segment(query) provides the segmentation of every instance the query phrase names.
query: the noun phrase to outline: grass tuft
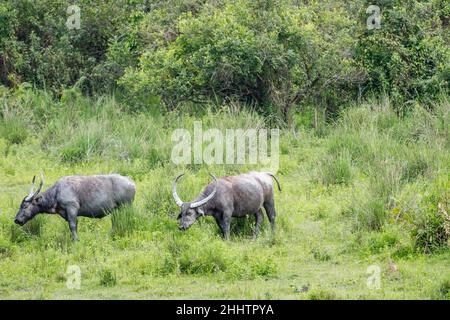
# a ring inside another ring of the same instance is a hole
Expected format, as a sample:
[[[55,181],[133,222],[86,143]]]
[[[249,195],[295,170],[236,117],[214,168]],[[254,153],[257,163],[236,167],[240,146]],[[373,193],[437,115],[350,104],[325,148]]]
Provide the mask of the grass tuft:
[[[116,275],[114,271],[110,269],[103,269],[99,272],[100,284],[101,286],[106,287],[112,287],[116,285],[117,283],[117,279]]]
[[[141,214],[139,210],[132,206],[122,206],[112,212],[111,217],[112,228],[111,229],[111,235],[113,239],[132,235],[135,232],[141,230],[145,224],[143,215]]]

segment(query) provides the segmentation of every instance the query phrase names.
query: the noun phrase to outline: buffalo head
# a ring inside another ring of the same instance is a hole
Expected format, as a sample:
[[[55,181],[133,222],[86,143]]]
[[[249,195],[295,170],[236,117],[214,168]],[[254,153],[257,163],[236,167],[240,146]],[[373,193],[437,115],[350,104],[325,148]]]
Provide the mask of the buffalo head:
[[[19,210],[15,218],[14,222],[22,226],[23,225],[30,220],[34,218],[35,215],[41,212],[41,204],[42,196],[39,194],[42,188],[44,179],[42,173],[40,182],[36,191],[34,191],[36,176],[34,176],[32,181],[30,193],[23,199]]]
[[[209,201],[215,196],[217,189],[217,180],[214,175],[210,174],[215,182],[214,190],[206,197],[197,201],[193,202],[183,202],[179,197],[176,191],[176,182],[185,174],[181,174],[174,179],[172,186],[172,194],[175,201],[178,207],[180,207],[180,212],[178,216],[180,230],[185,230],[189,228],[193,224],[194,224],[198,217],[203,216],[205,213],[201,207]]]

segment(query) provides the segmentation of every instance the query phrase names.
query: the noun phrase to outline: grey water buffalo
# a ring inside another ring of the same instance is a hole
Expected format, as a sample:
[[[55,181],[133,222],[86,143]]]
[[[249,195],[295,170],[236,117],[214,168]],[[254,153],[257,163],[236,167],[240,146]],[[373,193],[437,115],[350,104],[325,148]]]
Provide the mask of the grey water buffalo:
[[[23,200],[14,221],[16,224],[23,225],[40,213],[58,214],[67,221],[74,240],[78,240],[77,231],[77,217],[80,216],[96,218],[101,218],[105,216],[114,209],[122,205],[129,204],[133,202],[136,190],[134,182],[129,178],[116,174],[104,175],[86,176],[76,175],[63,177],[52,186],[44,192],[40,193],[43,185],[44,180],[41,173],[41,178],[38,188],[34,192],[35,178],[33,178],[30,193]]]
[[[266,172],[251,172],[235,176],[226,176],[218,179],[212,175],[214,181],[207,186],[196,199],[191,202],[183,202],[179,197],[176,190],[177,181],[185,174],[181,174],[174,179],[172,186],[172,194],[176,203],[181,209],[178,219],[180,220],[179,227],[182,231],[188,229],[199,217],[210,215],[214,217],[221,230],[225,240],[229,240],[231,217],[243,217],[251,214],[256,216],[256,223],[254,231],[254,237],[258,235],[263,216],[262,207],[264,207],[274,233],[275,229],[275,219],[276,213],[274,204],[273,177],[277,183],[279,191],[282,191],[279,182],[273,173]]]

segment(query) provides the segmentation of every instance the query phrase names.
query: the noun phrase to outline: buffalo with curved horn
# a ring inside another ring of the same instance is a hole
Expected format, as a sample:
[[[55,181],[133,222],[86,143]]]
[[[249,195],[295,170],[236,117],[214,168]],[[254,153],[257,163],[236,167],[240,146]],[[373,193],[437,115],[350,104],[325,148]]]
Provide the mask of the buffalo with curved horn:
[[[217,179],[212,173],[211,175],[215,182],[210,183],[194,201],[190,202],[183,202],[178,195],[176,189],[177,181],[185,174],[181,174],[174,179],[172,186],[172,194],[176,203],[181,209],[178,219],[180,220],[179,227],[182,230],[186,230],[201,216],[210,215],[214,217],[221,230],[225,240],[229,239],[230,229],[231,217],[243,217],[250,214],[254,214],[256,218],[256,223],[254,231],[254,237],[258,235],[263,216],[262,207],[264,208],[272,227],[272,231],[275,232],[275,219],[276,213],[274,205],[274,195],[272,177],[277,183],[279,191],[282,191],[279,182],[273,173],[266,172],[250,172],[236,176],[227,176]]]
[[[41,180],[36,191],[34,191],[35,177],[33,178],[30,193],[23,200],[14,221],[16,224],[23,225],[40,213],[58,214],[68,222],[74,240],[78,240],[77,233],[77,217],[82,216],[96,218],[101,218],[105,216],[114,209],[125,204],[131,204],[134,199],[136,188],[134,183],[131,179],[117,174],[88,176],[81,176],[79,175],[63,177],[52,186],[44,192],[40,193],[43,185],[44,179],[41,173]]]

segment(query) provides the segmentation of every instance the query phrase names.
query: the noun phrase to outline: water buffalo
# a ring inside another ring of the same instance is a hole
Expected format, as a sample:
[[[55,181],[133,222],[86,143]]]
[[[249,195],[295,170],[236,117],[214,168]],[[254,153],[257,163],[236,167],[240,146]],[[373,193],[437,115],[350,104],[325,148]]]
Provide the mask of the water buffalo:
[[[14,221],[16,224],[23,225],[39,213],[58,214],[68,222],[72,234],[73,240],[78,240],[77,231],[77,217],[82,216],[96,218],[101,218],[105,216],[112,210],[124,204],[131,204],[134,199],[136,188],[134,182],[127,177],[121,176],[117,174],[88,176],[75,175],[63,177],[45,192],[40,193],[44,180],[41,173],[41,179],[38,188],[34,192],[35,178],[33,178],[30,193],[23,200]]]
[[[176,203],[181,209],[178,219],[180,220],[179,227],[182,231],[188,229],[200,216],[211,215],[214,217],[221,230],[225,240],[229,239],[231,217],[243,217],[250,214],[254,214],[256,218],[256,223],[254,231],[254,236],[258,236],[260,225],[263,219],[262,207],[264,207],[274,233],[275,229],[275,219],[276,213],[274,205],[274,195],[272,177],[277,183],[279,191],[282,191],[279,182],[273,174],[268,172],[252,172],[235,176],[227,176],[217,179],[212,175],[214,182],[209,184],[197,198],[191,202],[183,202],[176,193],[176,183],[184,174],[177,176],[173,182],[172,187],[172,194]]]

